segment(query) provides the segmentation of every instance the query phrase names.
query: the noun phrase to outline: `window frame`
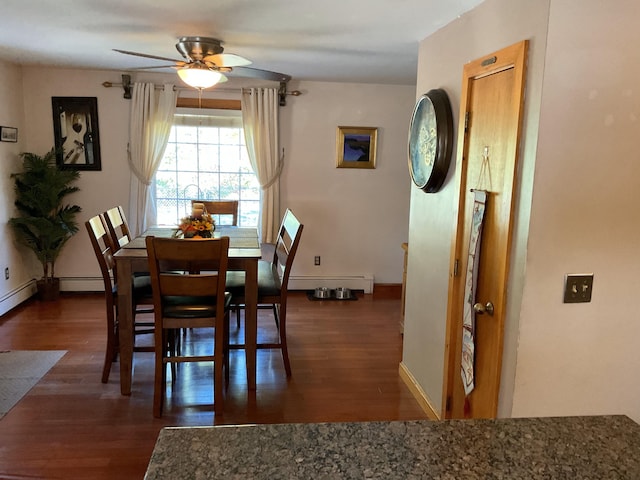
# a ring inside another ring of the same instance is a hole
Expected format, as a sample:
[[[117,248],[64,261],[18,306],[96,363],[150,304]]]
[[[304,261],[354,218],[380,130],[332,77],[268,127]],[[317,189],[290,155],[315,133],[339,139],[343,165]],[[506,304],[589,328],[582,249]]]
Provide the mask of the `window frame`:
[[[219,137],[217,143],[210,143],[217,152],[215,155],[217,164],[212,170],[208,171],[200,166],[202,151],[207,144],[200,141],[199,133],[194,144],[196,168],[194,170],[184,169],[185,175],[192,175],[196,178],[195,183],[185,184],[186,180],[180,181],[179,167],[176,163],[176,174],[173,186],[175,197],[158,196],[158,173],[164,172],[158,168],[152,184],[153,197],[156,204],[158,223],[164,225],[173,214],[167,215],[166,210],[163,215],[159,206],[163,200],[175,199],[176,222],[189,211],[190,201],[195,198],[203,200],[239,200],[238,226],[255,227],[259,224],[260,204],[260,192],[258,180],[250,164],[243,135],[240,105],[240,101],[223,101],[223,108],[190,108],[190,102],[186,102],[187,106],[179,99],[176,111],[176,119],[173,123],[172,129],[176,126],[198,126],[191,123],[198,121],[193,118],[184,117],[179,119],[181,115],[188,115],[211,117],[210,126],[239,128],[241,137],[237,139],[238,143],[224,144]],[[236,146],[244,147],[244,151],[239,153],[235,160],[241,160],[237,170],[225,170],[222,163],[225,144],[233,151]],[[212,175],[213,184],[217,186],[218,199],[215,195],[203,194],[202,182],[207,180],[199,180],[202,175]],[[221,192],[229,182],[236,183],[238,195],[226,196]],[[173,146],[178,150],[175,142],[170,142],[167,147]],[[220,106],[218,102],[213,105],[209,102],[209,106]],[[242,193],[249,194],[244,199]],[[189,146],[189,141],[183,143]],[[223,183],[223,176],[227,183]]]

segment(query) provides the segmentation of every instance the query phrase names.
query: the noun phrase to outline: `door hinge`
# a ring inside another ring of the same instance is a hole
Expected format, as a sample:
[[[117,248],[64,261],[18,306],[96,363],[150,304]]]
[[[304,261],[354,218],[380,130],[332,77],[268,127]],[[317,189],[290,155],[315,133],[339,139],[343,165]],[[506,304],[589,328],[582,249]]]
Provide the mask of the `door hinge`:
[[[453,274],[454,276],[455,277],[459,275],[459,261],[457,258],[454,262]]]
[[[445,410],[446,412],[450,412],[451,410],[451,396],[447,396],[446,399],[445,406]]]
[[[465,112],[464,130],[466,133],[468,130],[469,120],[470,116],[470,112]]]

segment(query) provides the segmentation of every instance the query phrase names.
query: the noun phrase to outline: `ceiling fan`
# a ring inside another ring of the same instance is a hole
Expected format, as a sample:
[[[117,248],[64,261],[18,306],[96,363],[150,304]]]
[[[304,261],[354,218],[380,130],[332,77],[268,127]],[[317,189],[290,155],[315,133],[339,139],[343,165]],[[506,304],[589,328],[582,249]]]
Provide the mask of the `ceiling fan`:
[[[228,53],[224,53],[224,49],[220,40],[214,38],[193,36],[180,37],[175,47],[185,60],[177,60],[170,58],[124,50],[114,49],[114,51],[124,54],[171,62],[171,65],[166,65],[137,68],[144,69],[164,68],[171,67],[176,68],[181,79],[189,85],[200,90],[207,88],[227,80],[226,73],[235,76],[275,81],[285,83],[292,79],[289,75],[271,71],[246,67],[252,63],[247,59],[238,55]]]

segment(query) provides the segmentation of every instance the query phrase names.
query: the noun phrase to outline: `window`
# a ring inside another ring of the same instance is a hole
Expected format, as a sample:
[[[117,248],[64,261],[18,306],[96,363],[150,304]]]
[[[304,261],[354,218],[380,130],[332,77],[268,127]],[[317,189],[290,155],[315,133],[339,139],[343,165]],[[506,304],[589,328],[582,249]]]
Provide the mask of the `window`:
[[[191,212],[191,199],[218,200],[239,200],[238,226],[257,226],[259,210],[260,190],[257,179],[251,167],[245,145],[241,119],[239,110],[206,115],[181,112],[175,115],[174,122],[165,153],[155,177],[155,194],[157,210],[157,223],[163,225],[175,225],[179,219]]]

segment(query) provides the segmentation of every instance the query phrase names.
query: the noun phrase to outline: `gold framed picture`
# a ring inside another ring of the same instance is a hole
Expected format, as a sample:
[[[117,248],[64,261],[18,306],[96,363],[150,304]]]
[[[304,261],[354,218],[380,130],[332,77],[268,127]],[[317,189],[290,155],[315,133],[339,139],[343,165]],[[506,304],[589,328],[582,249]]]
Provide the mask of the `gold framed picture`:
[[[376,164],[377,127],[361,127],[339,126],[337,129],[337,160],[336,164],[337,168],[357,168],[374,169]]]

